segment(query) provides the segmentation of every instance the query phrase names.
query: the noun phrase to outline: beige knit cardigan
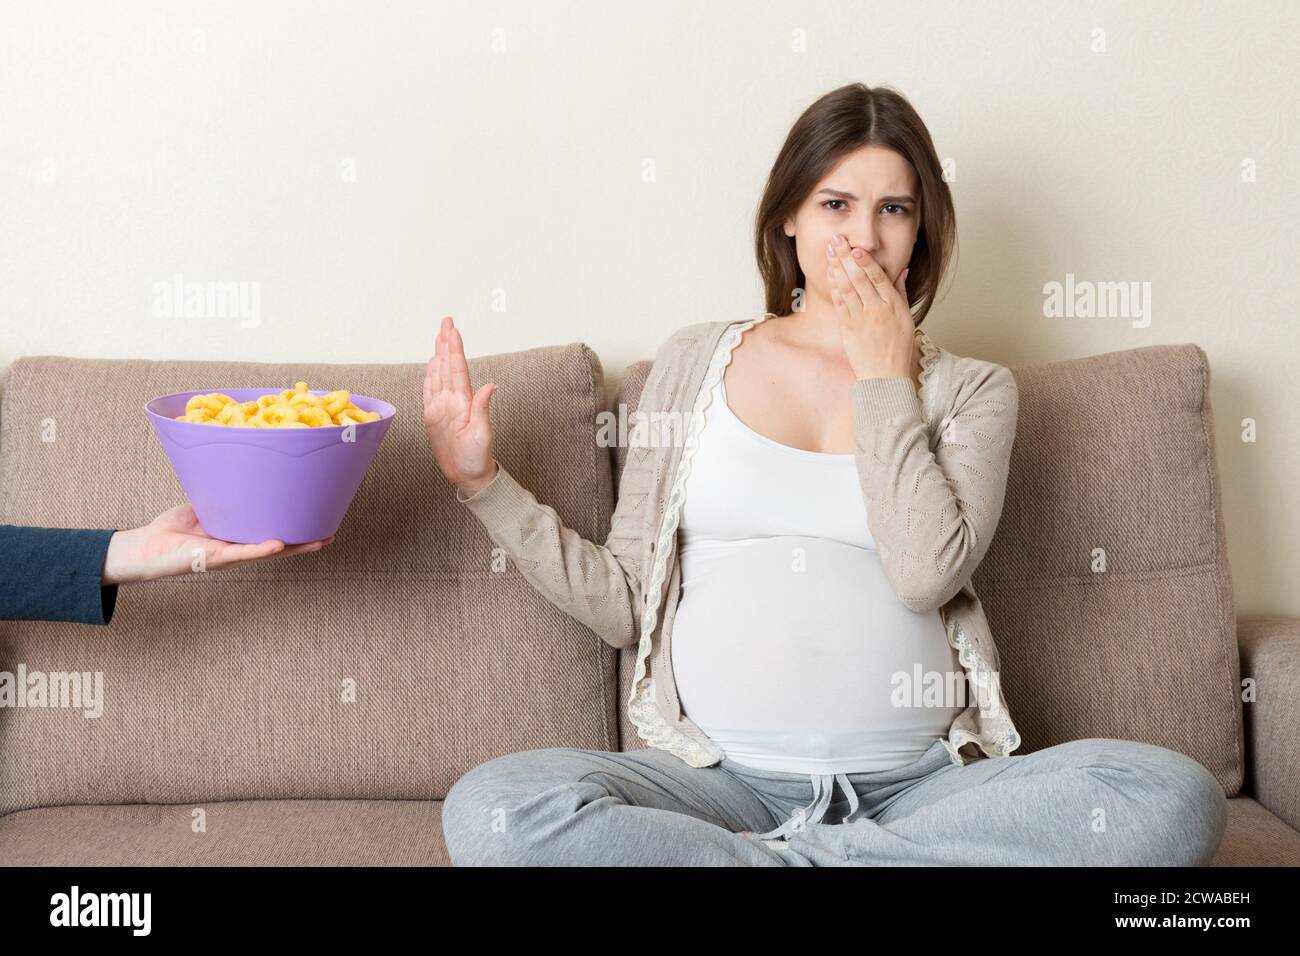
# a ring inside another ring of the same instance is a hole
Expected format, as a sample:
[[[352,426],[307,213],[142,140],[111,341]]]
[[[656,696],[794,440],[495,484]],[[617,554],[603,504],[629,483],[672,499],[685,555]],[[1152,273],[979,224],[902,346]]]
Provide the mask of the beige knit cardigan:
[[[1018,390],[1011,372],[1002,365],[949,353],[917,328],[922,368],[919,389],[906,377],[860,379],[851,388],[857,467],[871,532],[888,579],[901,602],[917,613],[939,608],[948,638],[966,672],[969,705],[954,719],[944,742],[954,763],[1009,754],[1021,744],[1000,688],[998,655],[983,609],[969,579],[989,546],[1001,514],[1018,409]],[[693,456],[713,390],[745,330],[776,315],[767,313],[753,318],[699,323],[680,328],[659,348],[628,430],[628,452],[606,543],[593,543],[562,525],[556,512],[519,484],[501,463],[493,480],[471,497],[455,492],[523,576],[549,600],[615,648],[638,648],[627,709],[629,718],[646,744],[671,752],[693,767],[711,766],[725,753],[683,713],[672,674],[671,635],[680,589],[676,534]]]

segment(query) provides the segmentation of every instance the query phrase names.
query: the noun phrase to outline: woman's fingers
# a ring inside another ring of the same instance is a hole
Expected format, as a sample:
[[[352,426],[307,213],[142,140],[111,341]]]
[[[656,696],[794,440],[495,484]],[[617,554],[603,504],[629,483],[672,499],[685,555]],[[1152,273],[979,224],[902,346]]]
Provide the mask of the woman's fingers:
[[[832,261],[828,269],[830,275],[832,303],[838,308],[843,309],[852,320],[861,320],[864,314],[865,308],[862,295],[854,288],[837,259]],[[874,297],[874,292],[868,294]]]
[[[873,306],[884,300],[859,263],[853,256],[853,252],[861,252],[864,257],[870,257],[864,250],[853,250],[846,239],[837,235],[838,245],[835,262],[840,267],[850,289],[841,288],[842,292],[847,294],[851,288],[857,294],[864,306]]]
[[[448,357],[448,327],[451,320],[449,316],[444,316],[440,325],[437,354],[437,382],[439,390],[446,388],[450,379]]]
[[[841,294],[848,304],[851,313],[856,315],[876,298],[865,278],[855,274],[861,272],[849,256],[850,245],[838,235],[833,238],[831,267]]]
[[[865,250],[858,249],[861,255],[856,264],[861,267],[856,269],[865,279],[881,301],[892,303],[897,294],[897,290],[890,281],[883,267]]]
[[[426,377],[429,382],[430,396],[441,389],[441,383],[439,375],[439,365],[442,337],[440,324],[439,332],[435,337],[435,347],[426,367]]]
[[[832,301],[838,306],[847,306],[848,304],[843,294],[841,275],[843,270],[839,268],[828,246],[828,253],[827,276],[830,287]]]
[[[457,328],[452,323],[449,332],[451,375],[451,387],[456,394],[464,397],[467,407],[472,401],[472,397],[469,379],[469,374],[463,346],[463,341]]]
[[[496,390],[496,384],[488,383],[480,387],[473,397],[471,409],[471,419],[479,420],[488,434],[490,441],[491,423],[489,409],[489,403]]]
[[[836,250],[834,243],[838,236],[828,246],[828,274],[830,278],[833,303],[845,309],[853,319],[860,319],[865,308],[865,304],[875,298],[867,288],[865,295],[855,287],[841,258],[842,254]]]

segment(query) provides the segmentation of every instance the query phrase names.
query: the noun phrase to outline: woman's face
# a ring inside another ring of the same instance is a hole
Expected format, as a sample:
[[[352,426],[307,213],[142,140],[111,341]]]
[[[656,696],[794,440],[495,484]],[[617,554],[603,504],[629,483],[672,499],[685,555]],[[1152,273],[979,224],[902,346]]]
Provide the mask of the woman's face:
[[[885,270],[892,283],[910,261],[920,222],[919,192],[916,174],[909,163],[897,152],[880,146],[866,146],[846,155],[814,188],[793,217],[784,223],[784,234],[795,238],[798,261],[806,278],[807,294],[830,303],[830,284],[826,274],[828,260],[825,247],[837,232],[845,236],[850,246],[864,248]]]

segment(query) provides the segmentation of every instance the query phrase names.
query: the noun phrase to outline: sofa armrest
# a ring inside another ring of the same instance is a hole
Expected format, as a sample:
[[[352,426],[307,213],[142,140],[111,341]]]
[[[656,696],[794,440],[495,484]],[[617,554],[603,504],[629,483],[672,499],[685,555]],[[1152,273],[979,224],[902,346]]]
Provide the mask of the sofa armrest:
[[[1293,828],[1300,829],[1300,619],[1274,616],[1239,617],[1237,624],[1242,679],[1254,678],[1255,701],[1244,704],[1247,755],[1248,792],[1262,805]]]

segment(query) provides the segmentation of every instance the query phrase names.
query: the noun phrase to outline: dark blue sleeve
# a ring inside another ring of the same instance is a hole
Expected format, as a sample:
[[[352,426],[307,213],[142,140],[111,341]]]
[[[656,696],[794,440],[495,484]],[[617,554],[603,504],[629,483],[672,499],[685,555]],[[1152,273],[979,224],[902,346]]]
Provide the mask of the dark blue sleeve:
[[[69,529],[0,525],[0,620],[28,620],[67,621],[92,624],[108,624],[115,608],[117,585],[103,585],[102,575],[108,544],[115,530],[103,529]]]

